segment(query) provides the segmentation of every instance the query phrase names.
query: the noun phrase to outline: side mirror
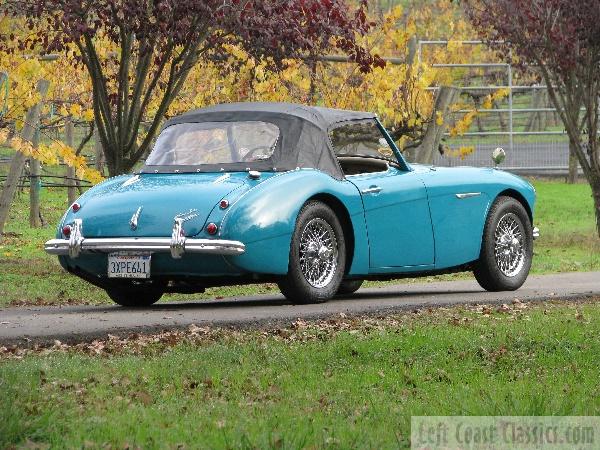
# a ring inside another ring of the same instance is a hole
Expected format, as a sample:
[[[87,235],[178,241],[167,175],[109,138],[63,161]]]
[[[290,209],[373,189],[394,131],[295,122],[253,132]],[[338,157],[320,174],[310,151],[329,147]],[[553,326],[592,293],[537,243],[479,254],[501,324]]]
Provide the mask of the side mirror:
[[[492,153],[492,159],[496,166],[500,164],[504,161],[506,157],[506,153],[503,148],[499,147],[497,147]]]

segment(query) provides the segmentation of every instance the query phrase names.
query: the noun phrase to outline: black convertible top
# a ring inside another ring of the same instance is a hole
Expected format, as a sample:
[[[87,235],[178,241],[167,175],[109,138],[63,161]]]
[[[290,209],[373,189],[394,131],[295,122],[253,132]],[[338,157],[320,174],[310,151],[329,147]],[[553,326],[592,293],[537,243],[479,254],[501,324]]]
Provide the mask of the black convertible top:
[[[374,119],[376,114],[364,112],[338,109],[281,102],[239,102],[215,105],[190,111],[168,121],[165,125],[166,127],[174,123],[214,120],[216,116],[225,117],[238,117],[242,115],[250,114],[255,117],[265,114],[267,115],[276,114],[292,116],[305,120],[322,129],[327,130],[337,123],[353,120]]]
[[[176,170],[180,172],[188,170],[205,172],[222,171],[241,171],[249,169],[263,171],[285,171],[297,168],[316,168],[338,179],[343,179],[343,174],[331,146],[328,131],[339,123],[343,122],[375,119],[376,115],[371,113],[279,102],[241,102],[216,105],[194,110],[168,120],[162,129],[181,123],[212,122],[260,121],[276,124],[280,131],[280,135],[272,156],[268,159],[258,161],[221,164],[202,164],[194,167],[154,166],[145,166],[143,171],[153,171],[168,172]]]

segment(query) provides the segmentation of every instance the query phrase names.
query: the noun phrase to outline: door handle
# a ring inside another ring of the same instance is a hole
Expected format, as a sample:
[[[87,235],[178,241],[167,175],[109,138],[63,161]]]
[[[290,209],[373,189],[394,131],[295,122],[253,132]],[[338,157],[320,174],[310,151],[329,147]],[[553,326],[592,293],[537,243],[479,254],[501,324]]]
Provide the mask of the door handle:
[[[370,186],[370,187],[361,191],[362,194],[374,194],[378,193],[382,191],[382,188],[378,186]]]

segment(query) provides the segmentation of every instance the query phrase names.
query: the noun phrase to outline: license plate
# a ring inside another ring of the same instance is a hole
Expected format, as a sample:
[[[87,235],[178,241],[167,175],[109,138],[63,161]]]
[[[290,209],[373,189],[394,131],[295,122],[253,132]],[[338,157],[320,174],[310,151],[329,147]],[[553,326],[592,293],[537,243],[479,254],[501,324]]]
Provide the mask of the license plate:
[[[150,278],[150,268],[151,254],[146,254],[113,253],[108,255],[108,278]]]

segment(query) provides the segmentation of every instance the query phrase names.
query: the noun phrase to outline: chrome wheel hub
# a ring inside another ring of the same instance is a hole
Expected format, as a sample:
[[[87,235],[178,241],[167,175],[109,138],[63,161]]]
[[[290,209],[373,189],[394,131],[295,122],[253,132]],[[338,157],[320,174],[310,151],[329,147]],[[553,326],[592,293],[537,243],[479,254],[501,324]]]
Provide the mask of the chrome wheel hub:
[[[524,238],[524,231],[522,226],[514,214],[510,213],[503,216],[498,223],[494,234],[495,240],[495,246],[494,250],[496,263],[501,272],[506,276],[513,277],[520,273],[525,263]]]
[[[338,251],[338,246],[335,234],[331,226],[324,220],[320,218],[314,218],[308,222],[302,231],[300,238],[300,247],[299,251],[300,261],[300,268],[305,278],[312,287],[321,288],[327,286],[333,278],[337,267]]]

